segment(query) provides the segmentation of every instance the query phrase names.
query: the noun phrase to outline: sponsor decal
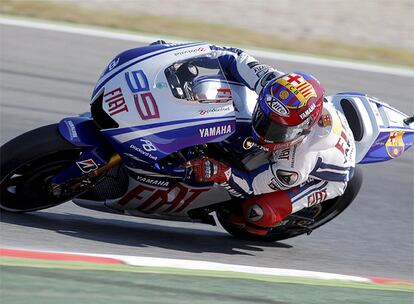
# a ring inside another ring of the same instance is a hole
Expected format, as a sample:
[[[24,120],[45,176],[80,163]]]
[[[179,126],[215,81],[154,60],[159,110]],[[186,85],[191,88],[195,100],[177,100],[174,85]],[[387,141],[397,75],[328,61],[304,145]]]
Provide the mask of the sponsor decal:
[[[321,127],[327,127],[332,125],[332,123],[331,116],[328,114],[324,114],[324,116],[323,114],[318,122],[318,125]]]
[[[385,146],[386,142],[384,141],[376,141],[372,146],[372,147],[377,146]]]
[[[139,175],[135,175],[134,178],[138,181],[145,184],[155,186],[163,187],[165,188],[170,186],[170,181],[165,179],[152,177],[143,176]]]
[[[276,176],[279,181],[285,186],[289,187],[293,185],[297,182],[299,177],[297,172],[284,170],[278,169],[276,172]]]
[[[95,163],[93,159],[86,159],[88,160],[84,160],[76,162],[77,165],[82,172],[86,174],[87,173],[89,173],[97,169],[98,169],[98,165]]]
[[[164,88],[168,88],[168,84],[165,82],[159,82],[156,84],[156,88],[162,89]]]
[[[120,60],[119,56],[118,58],[114,59],[108,66],[108,70],[111,71],[117,66]]]
[[[271,96],[268,96],[267,99],[267,103],[271,110],[277,114],[283,116],[288,116],[289,114],[289,110],[278,100]]]
[[[285,90],[282,90],[279,94],[279,98],[282,100],[286,100],[289,96],[289,92]]]
[[[225,176],[227,180],[229,180],[231,176],[232,172],[231,168],[227,169],[229,170],[224,171]]]
[[[277,186],[275,178],[272,178],[271,183],[268,184],[268,185],[271,189],[275,191],[279,190],[281,189]]]
[[[291,151],[291,158],[290,167],[293,168],[295,167],[296,152],[297,146],[298,145],[294,145]]]
[[[198,110],[199,114],[202,116],[212,113],[220,112],[225,111],[230,111],[231,109],[231,107],[229,106],[225,107],[223,107],[208,109],[204,109]]]
[[[253,138],[251,137],[249,137],[245,139],[243,143],[243,148],[246,150],[248,150],[254,147],[255,144]]]
[[[139,204],[136,210],[148,213],[155,213],[159,212],[166,213],[178,213],[185,209],[202,193],[210,190],[210,188],[192,188],[180,183],[176,183],[164,189],[155,188],[149,185],[144,185],[140,184],[124,196],[118,203],[123,206],[132,201],[137,202],[138,200]]]
[[[128,85],[128,86],[132,93],[138,93],[145,92],[150,90],[148,79],[145,74],[143,70],[138,70],[136,71],[126,72],[125,75],[125,79]]]
[[[111,116],[116,115],[123,112],[129,112],[128,107],[123,96],[123,94],[121,88],[117,88],[105,94],[104,93],[103,99],[104,105],[105,103],[108,107],[108,112]]]
[[[218,88],[217,91],[217,99],[225,99],[225,101],[226,101],[232,98],[231,88]]]
[[[259,205],[255,204],[253,205],[252,205],[248,211],[248,220],[254,222],[258,221],[262,218],[264,214],[263,210]]]
[[[389,138],[385,144],[386,149],[387,153],[390,157],[390,158],[394,158],[399,156],[404,152],[405,146],[403,139],[404,132],[402,131],[396,131],[394,132],[390,132]]]
[[[129,88],[134,95],[133,95],[136,108],[137,108],[138,113],[142,120],[156,119],[161,117],[160,116],[159,110],[155,99],[150,91],[148,79],[143,70],[138,70],[125,73],[125,78]]]
[[[351,143],[347,135],[344,131],[341,131],[341,135],[340,135],[338,140],[335,146],[335,148],[339,150],[340,152],[344,157],[344,163],[347,163],[349,159],[351,159],[353,151],[352,151],[351,147]]]
[[[71,120],[65,120],[65,123],[68,129],[71,140],[76,139],[74,138],[78,138],[78,136],[75,125],[74,124]]]
[[[195,49],[185,50],[178,52],[174,53],[174,56],[177,56],[182,55],[195,53],[200,52],[204,52],[206,49],[202,47],[199,47]]]
[[[222,183],[220,183],[220,186],[224,187],[229,193],[230,194],[235,197],[243,198],[245,197],[244,195],[233,188],[226,182]]]
[[[160,118],[159,112],[156,101],[155,100],[152,94],[153,93],[147,92],[149,93],[144,93],[140,95],[134,95],[134,99],[137,110],[142,120],[146,120]]]
[[[316,107],[316,105],[315,104],[311,104],[307,110],[298,116],[303,120],[313,112]]]
[[[254,73],[256,74],[258,78],[260,78],[269,70],[269,66],[261,64],[254,66],[253,69]]]
[[[222,125],[224,126],[219,126],[207,128],[199,129],[200,136],[201,138],[210,137],[228,134],[232,132],[231,127],[231,125]]]
[[[256,143],[253,139],[252,137],[247,137],[243,142],[243,147],[245,150],[249,150],[254,147],[255,148],[261,150],[265,152],[269,152],[269,148],[268,148]]]
[[[281,160],[290,161],[290,167],[293,168],[295,167],[295,163],[296,155],[297,145],[295,145],[288,148],[281,150],[278,152],[274,153],[273,161],[277,162]]]
[[[149,151],[145,151],[144,145],[143,144],[143,149],[134,145],[135,144],[131,144],[130,146],[130,150],[131,149],[150,159],[155,160],[159,159],[158,158],[158,156],[152,155]],[[154,146],[155,150],[151,150],[151,151],[155,151],[156,149]]]
[[[322,190],[311,194],[307,197],[308,205],[308,207],[310,207],[320,203],[326,200],[327,196],[327,190],[325,189]]]
[[[290,152],[290,148],[285,149],[281,150],[279,155],[278,158],[280,160],[289,160]]]
[[[296,109],[300,108],[307,104],[307,101],[312,97],[317,97],[316,92],[312,85],[307,81],[300,75],[293,73],[287,75],[282,78],[277,79],[276,82],[286,87],[289,91],[295,95],[299,103],[293,102],[293,104],[287,104],[286,106],[287,108]]]
[[[157,149],[153,144],[151,141],[144,139],[139,140],[142,142],[143,142],[142,147],[143,147],[145,151],[149,152],[153,151],[157,151]]]

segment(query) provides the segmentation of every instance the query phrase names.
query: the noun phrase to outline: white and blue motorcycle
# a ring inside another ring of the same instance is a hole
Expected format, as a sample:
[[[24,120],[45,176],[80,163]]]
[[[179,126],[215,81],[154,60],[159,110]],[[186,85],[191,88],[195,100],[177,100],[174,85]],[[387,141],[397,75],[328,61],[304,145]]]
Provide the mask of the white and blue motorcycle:
[[[359,168],[342,196],[302,210],[287,217],[282,224],[274,228],[265,236],[250,235],[244,228],[227,220],[230,213],[238,213],[242,203],[221,186],[196,183],[184,165],[189,160],[203,156],[208,156],[234,167],[251,172],[266,162],[270,153],[255,145],[251,139],[251,117],[258,95],[241,84],[227,79],[220,66],[216,53],[203,43],[178,45],[154,45],[128,50],[118,55],[107,67],[97,83],[91,99],[91,112],[75,117],[65,118],[58,123],[38,128],[16,137],[1,147],[0,182],[1,192],[0,209],[11,212],[28,212],[48,208],[70,200],[82,207],[107,212],[143,217],[180,221],[194,221],[215,225],[217,220],[233,236],[271,241],[280,240],[307,233],[331,220],[351,204],[361,187],[362,177]],[[414,144],[414,117],[410,117],[387,104],[365,94],[349,92],[327,97],[326,102],[330,102],[345,115],[354,134],[357,150],[357,163],[361,164],[386,161],[397,157]]]

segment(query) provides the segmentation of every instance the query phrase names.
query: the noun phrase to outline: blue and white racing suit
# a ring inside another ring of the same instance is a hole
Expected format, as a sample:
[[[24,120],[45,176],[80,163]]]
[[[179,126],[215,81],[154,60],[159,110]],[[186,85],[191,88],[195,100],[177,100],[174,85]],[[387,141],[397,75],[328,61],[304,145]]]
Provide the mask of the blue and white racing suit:
[[[326,200],[342,195],[349,180],[353,175],[355,164],[355,144],[353,135],[344,116],[330,104],[325,102],[321,120],[313,128],[311,132],[302,142],[287,149],[275,152],[267,156],[262,165],[248,172],[238,170],[233,168],[228,182],[223,185],[235,196],[243,197],[268,193],[280,190],[287,191],[292,203],[292,213],[304,208],[312,206]],[[267,65],[259,63],[256,59],[239,49],[219,47],[211,44],[210,48],[218,52],[220,63],[227,76],[245,85],[258,94],[270,79],[285,74]],[[243,134],[239,134],[236,126],[236,134],[231,138],[243,138]],[[236,107],[246,109],[241,105],[236,105]]]
[[[251,170],[244,171],[232,168],[228,182],[222,184],[233,196],[245,198],[252,195],[257,195],[279,191],[287,191],[292,205],[292,212],[296,212],[303,208],[312,206],[343,194],[349,180],[353,175],[355,164],[355,144],[353,135],[343,114],[339,112],[330,104],[325,102],[321,119],[302,142],[283,150],[271,153],[259,150],[255,157],[262,158]],[[258,61],[240,49],[209,45],[210,49],[217,53],[220,64],[228,79],[241,83],[259,94],[268,81],[284,74],[284,73]],[[236,127],[236,134],[221,144],[228,150],[237,145],[246,149],[247,159],[251,156],[250,146],[246,147],[245,145],[251,133],[251,124],[249,120],[247,128],[238,123]],[[249,111],[247,106],[235,104],[235,107],[244,111]],[[251,113],[243,113],[245,117],[251,115]],[[159,40],[156,44],[165,42]],[[237,112],[236,117],[241,114]]]

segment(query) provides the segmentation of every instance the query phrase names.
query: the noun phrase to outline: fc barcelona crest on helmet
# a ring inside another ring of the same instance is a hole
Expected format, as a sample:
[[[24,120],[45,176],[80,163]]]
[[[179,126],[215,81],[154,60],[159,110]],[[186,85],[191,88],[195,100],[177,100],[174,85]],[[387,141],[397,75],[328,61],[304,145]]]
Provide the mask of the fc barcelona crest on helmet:
[[[298,109],[306,105],[308,101],[311,97],[318,97],[315,90],[311,83],[306,80],[302,75],[294,73],[290,73],[283,77],[276,80],[277,83],[283,86],[289,90],[292,96],[290,99],[286,95],[287,91],[286,90],[279,92],[279,97],[279,98],[283,100],[286,107],[290,109]],[[272,95],[273,94],[277,93],[272,91]],[[277,86],[275,88],[277,91]],[[280,96],[281,94],[284,96]]]
[[[386,146],[386,150],[388,154],[391,158],[394,158],[400,156],[404,151],[405,145],[403,139],[404,132],[402,131],[396,131],[394,132],[390,132],[390,135],[385,145]]]

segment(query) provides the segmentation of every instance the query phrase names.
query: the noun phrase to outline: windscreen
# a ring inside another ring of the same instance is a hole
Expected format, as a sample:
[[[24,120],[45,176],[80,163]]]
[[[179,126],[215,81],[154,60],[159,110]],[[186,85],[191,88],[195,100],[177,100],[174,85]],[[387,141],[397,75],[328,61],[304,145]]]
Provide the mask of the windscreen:
[[[175,97],[183,100],[204,103],[222,103],[230,101],[232,99],[230,87],[222,70],[218,59],[214,52],[206,55],[198,56],[174,63],[165,69],[165,73],[170,89]]]

